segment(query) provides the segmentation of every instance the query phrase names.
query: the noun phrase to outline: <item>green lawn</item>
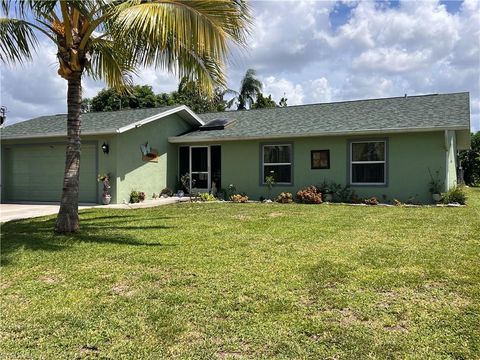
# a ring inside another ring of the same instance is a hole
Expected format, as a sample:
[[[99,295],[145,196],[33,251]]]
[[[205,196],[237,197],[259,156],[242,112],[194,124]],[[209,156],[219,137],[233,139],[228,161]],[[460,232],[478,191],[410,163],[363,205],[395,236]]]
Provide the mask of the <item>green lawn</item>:
[[[233,204],[183,204],[136,210],[88,210],[81,213],[82,232],[66,238],[52,234],[54,216],[7,223],[2,226],[1,318],[0,359],[50,359],[99,358],[110,359],[211,358],[412,359],[480,359],[480,188],[469,191],[469,206],[464,208],[396,208],[331,205]]]

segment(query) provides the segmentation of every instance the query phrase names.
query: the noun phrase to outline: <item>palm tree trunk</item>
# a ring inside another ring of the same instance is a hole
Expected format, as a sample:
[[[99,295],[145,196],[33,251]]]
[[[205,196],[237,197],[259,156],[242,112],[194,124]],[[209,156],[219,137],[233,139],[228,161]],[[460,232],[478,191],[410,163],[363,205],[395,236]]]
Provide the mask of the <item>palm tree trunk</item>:
[[[56,220],[55,231],[59,233],[71,233],[79,230],[78,204],[79,198],[80,148],[81,144],[80,139],[80,118],[82,93],[81,82],[81,72],[73,72],[68,79],[67,104],[68,109],[67,126],[67,133],[66,160],[60,209]]]

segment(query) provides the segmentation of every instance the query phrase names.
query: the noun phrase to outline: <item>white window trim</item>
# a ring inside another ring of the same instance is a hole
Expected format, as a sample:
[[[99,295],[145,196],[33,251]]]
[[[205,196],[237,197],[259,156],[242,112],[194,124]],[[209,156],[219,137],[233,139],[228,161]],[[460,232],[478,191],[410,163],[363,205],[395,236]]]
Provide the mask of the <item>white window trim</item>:
[[[369,186],[367,185],[377,186],[386,185],[387,176],[386,172],[387,158],[387,145],[386,140],[363,140],[361,141],[354,141],[350,142],[350,165],[349,163],[350,169],[350,185],[354,185]],[[384,161],[353,161],[353,144],[358,143],[380,143],[380,142],[384,143]],[[384,165],[384,182],[353,182],[353,165],[356,164],[363,164],[361,165],[370,164],[381,164],[382,162]]]
[[[275,182],[275,184],[282,185],[290,185],[293,183],[292,180],[293,175],[292,172],[292,144],[263,144],[262,147],[262,152],[261,156],[262,160],[262,184],[264,185],[266,184],[264,180],[265,178],[265,166],[290,166],[290,182]],[[290,162],[278,163],[265,163],[264,160],[264,155],[265,147],[278,147],[281,146],[285,146],[289,147],[290,151]]]

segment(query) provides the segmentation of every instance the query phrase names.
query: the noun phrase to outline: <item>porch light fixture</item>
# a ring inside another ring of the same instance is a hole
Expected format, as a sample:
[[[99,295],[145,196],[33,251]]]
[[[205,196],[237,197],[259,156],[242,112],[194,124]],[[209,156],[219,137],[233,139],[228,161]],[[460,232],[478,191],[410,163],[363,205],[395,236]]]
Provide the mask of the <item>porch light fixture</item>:
[[[108,154],[109,152],[109,146],[105,141],[102,145],[102,149],[104,154]]]

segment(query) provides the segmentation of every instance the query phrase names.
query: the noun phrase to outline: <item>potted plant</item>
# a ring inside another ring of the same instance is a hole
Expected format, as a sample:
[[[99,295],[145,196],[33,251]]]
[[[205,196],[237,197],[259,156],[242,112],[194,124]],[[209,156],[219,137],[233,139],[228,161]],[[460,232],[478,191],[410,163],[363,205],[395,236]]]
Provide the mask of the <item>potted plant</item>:
[[[110,175],[108,174],[99,174],[97,180],[100,182],[102,182],[103,186],[102,203],[105,205],[109,205],[111,201],[111,195],[109,194],[109,190],[111,187],[109,181]]]
[[[268,195],[268,199],[271,200],[271,193],[272,189],[275,184],[275,182],[274,171],[270,171],[270,175],[266,176],[265,179],[265,184],[267,187]]]
[[[443,199],[441,193],[444,186],[444,183],[440,180],[439,176],[439,172],[438,169],[435,173],[436,176],[434,177],[431,172],[429,168],[428,170],[430,175],[431,180],[429,183],[429,190],[432,195],[432,198],[434,202],[439,202]]]

